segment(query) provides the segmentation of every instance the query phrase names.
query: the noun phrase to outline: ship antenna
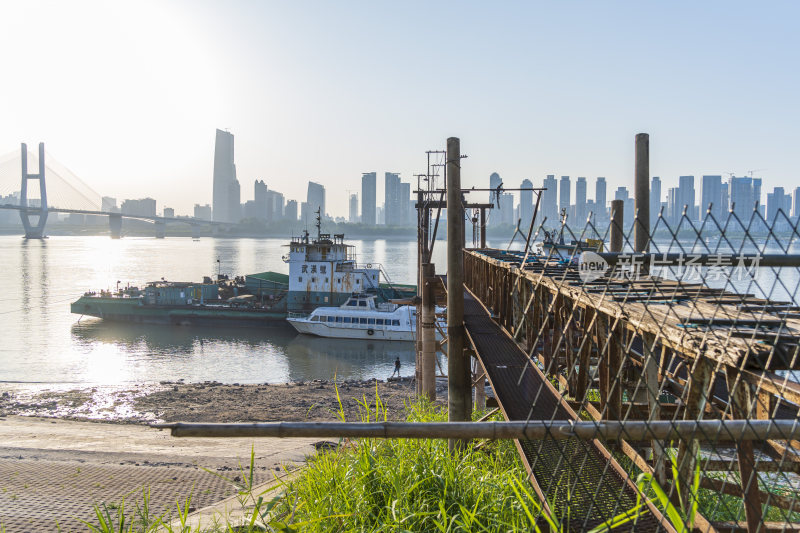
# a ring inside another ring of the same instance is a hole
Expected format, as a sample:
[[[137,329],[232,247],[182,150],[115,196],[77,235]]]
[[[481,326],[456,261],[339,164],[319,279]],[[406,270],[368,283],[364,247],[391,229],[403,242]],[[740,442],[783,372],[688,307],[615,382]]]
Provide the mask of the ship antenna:
[[[316,225],[318,233],[317,241],[318,239],[318,242],[321,238],[321,206],[317,208],[316,215],[317,213],[316,220]]]

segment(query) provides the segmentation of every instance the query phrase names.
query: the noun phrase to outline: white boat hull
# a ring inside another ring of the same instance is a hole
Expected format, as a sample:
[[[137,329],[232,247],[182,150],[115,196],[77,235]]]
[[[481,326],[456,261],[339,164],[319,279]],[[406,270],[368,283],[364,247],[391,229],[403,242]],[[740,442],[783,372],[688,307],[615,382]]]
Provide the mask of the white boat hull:
[[[330,338],[399,341],[414,342],[416,339],[415,331],[401,330],[395,330],[377,327],[378,328],[370,328],[358,326],[343,327],[340,323],[333,327],[324,322],[311,322],[304,319],[299,319],[287,318],[291,325],[300,333]]]

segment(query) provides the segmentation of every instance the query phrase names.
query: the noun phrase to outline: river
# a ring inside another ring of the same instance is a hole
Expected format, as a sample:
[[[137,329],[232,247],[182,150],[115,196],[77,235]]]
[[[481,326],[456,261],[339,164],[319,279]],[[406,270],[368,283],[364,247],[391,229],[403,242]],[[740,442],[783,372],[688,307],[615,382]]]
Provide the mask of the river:
[[[183,380],[188,382],[217,381],[224,383],[273,383],[338,377],[344,379],[385,378],[391,374],[395,358],[400,357],[404,374],[413,372],[414,354],[413,344],[320,339],[297,335],[290,326],[262,329],[225,329],[119,324],[71,314],[68,305],[87,290],[114,289],[118,282],[139,284],[163,278],[174,281],[198,281],[217,272],[238,275],[268,271],[288,272],[288,266],[281,259],[286,241],[279,239],[150,238],[60,237],[27,241],[18,236],[0,236],[0,303],[0,382],[25,387],[121,386]],[[358,262],[382,263],[392,282],[413,284],[416,273],[416,242],[408,239],[386,240],[348,240],[356,247]],[[755,283],[748,277],[733,284],[738,292],[770,293],[773,299],[797,300],[798,268],[775,270],[762,268]],[[441,273],[445,264],[445,242],[435,244],[434,261]],[[488,245],[505,248],[507,242],[491,240]],[[730,283],[709,281],[710,285],[731,287]],[[766,252],[779,252],[780,248],[768,246]]]
[[[338,377],[344,379],[384,379],[392,373],[395,358],[400,357],[404,374],[413,372],[414,344],[321,339],[300,336],[288,325],[275,328],[201,328],[120,324],[71,314],[69,304],[88,290],[115,289],[117,282],[139,284],[163,278],[174,281],[199,281],[218,272],[239,275],[266,271],[289,272],[283,260],[285,239],[254,239],[126,238],[54,236],[44,240],[27,241],[19,236],[0,236],[0,303],[0,333],[0,381],[12,386],[51,388],[100,385],[121,386],[182,380],[189,382],[216,381],[224,383],[273,383]],[[381,263],[394,283],[413,283],[416,275],[416,240],[353,240],[359,263]],[[434,260],[444,269],[445,245],[441,240],[434,247]]]

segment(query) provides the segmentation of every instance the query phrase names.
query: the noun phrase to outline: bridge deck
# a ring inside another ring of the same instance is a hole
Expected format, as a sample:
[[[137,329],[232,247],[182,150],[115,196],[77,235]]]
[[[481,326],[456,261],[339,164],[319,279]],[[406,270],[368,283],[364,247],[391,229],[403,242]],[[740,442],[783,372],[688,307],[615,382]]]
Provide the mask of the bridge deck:
[[[535,489],[557,515],[569,507],[570,516],[566,520],[570,530],[586,530],[636,506],[636,489],[628,476],[598,441],[564,440],[543,439],[517,442],[520,454],[532,476]],[[472,294],[465,290],[464,322],[473,347],[485,370],[501,409],[508,420],[578,420],[575,412],[567,405],[538,368],[531,364],[527,356],[503,329],[491,319],[488,312]],[[631,523],[630,528],[643,531],[672,530],[656,509],[639,519],[635,526]]]

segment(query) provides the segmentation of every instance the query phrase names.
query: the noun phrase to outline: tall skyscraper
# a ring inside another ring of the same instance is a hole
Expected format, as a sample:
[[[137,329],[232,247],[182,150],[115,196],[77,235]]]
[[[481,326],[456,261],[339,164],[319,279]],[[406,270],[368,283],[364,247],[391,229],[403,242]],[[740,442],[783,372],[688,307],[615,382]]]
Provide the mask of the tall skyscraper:
[[[792,217],[796,217],[800,216],[800,187],[794,188],[793,194]]]
[[[694,176],[679,176],[679,198],[681,210],[686,207],[687,216],[688,216],[690,220],[698,220],[699,215],[695,200]]]
[[[390,172],[385,172],[385,187],[384,191],[385,195],[384,210],[385,225],[390,226],[399,226],[404,224],[403,217],[401,214],[401,182],[399,174]]]
[[[586,208],[587,196],[587,183],[585,177],[578,177],[576,182],[575,197],[575,211],[573,223],[576,227],[582,227],[585,225],[587,216]]]
[[[298,206],[296,200],[290,200],[286,202],[284,214],[285,219],[291,222],[297,222],[298,216]]]
[[[623,200],[623,227],[627,228],[632,225],[635,218],[635,200],[630,196],[629,191],[626,187],[621,186],[616,189],[615,194],[615,200]]]
[[[500,224],[507,225],[511,225],[515,224],[514,217],[514,198],[512,194],[508,193],[502,193],[500,196],[499,206],[500,204]]]
[[[595,204],[595,208],[597,211],[598,220],[606,220],[608,217],[607,194],[607,185],[604,177],[598,177],[596,181]]]
[[[755,202],[755,196],[754,192],[753,179],[749,177],[739,177],[731,176],[729,180],[730,203],[734,212],[746,225],[752,215]],[[759,195],[760,193],[760,182],[759,184]]]
[[[267,208],[266,219],[271,222],[282,220],[284,217],[284,204],[285,198],[283,194],[273,190],[269,190],[267,194]]]
[[[722,177],[719,175],[704,175],[702,178],[702,189],[701,202],[699,206],[699,210],[700,218],[704,218],[710,204],[711,206],[711,212],[718,222],[721,222],[721,218],[727,210],[727,206],[723,204],[722,185]]]
[[[376,172],[362,174],[361,212],[361,222],[366,225],[373,226],[376,224]]]
[[[783,187],[775,187],[772,194],[768,192],[766,210],[767,214],[766,218],[767,222],[772,223],[777,220],[781,223],[784,223],[786,219],[784,218],[789,216],[791,209],[792,199],[790,195],[785,193]],[[779,212],[783,213],[779,216]]]
[[[650,210],[650,228],[652,231],[655,227],[661,210],[662,195],[661,197],[661,182],[660,177],[656,176],[651,177],[650,198],[649,206]]]
[[[399,215],[400,225],[404,225],[404,226],[413,224],[415,220],[413,202],[411,202],[411,184],[409,183],[401,182],[399,190],[400,198],[400,210]]]
[[[525,178],[520,185],[521,192],[520,190],[519,217],[521,221],[521,227],[524,229],[530,227],[531,219],[533,216],[534,205],[533,200],[533,185],[531,181]]]
[[[560,223],[558,216],[558,188],[557,181],[553,175],[548,175],[543,181],[543,189],[540,204],[540,209],[542,213],[542,221],[546,217],[545,225],[550,228],[558,227]]]
[[[349,216],[348,221],[351,223],[358,223],[358,194],[351,194],[349,198]]]
[[[489,219],[489,225],[494,226],[503,224],[504,215],[502,211],[504,206],[503,205],[502,199],[498,194],[498,189],[502,184],[502,180],[500,176],[497,172],[490,173],[489,182],[489,187],[492,191],[490,194],[490,203],[495,204]]]
[[[234,137],[231,133],[217,129],[216,133],[213,182],[213,197],[212,201],[213,213],[213,220],[221,222],[238,222],[240,217],[240,204],[241,200],[239,183],[236,177],[236,170],[234,162]]]
[[[559,187],[559,215],[562,210],[566,209],[568,213],[571,204],[570,203],[571,189],[570,180],[569,176],[561,176]]]
[[[307,192],[307,205],[309,221],[314,220],[314,222],[318,208],[320,211],[321,219],[325,220],[326,216],[325,195],[325,189],[323,185],[309,181]]]
[[[268,188],[263,180],[255,180],[254,185],[254,204],[255,218],[263,220],[268,220]]]

